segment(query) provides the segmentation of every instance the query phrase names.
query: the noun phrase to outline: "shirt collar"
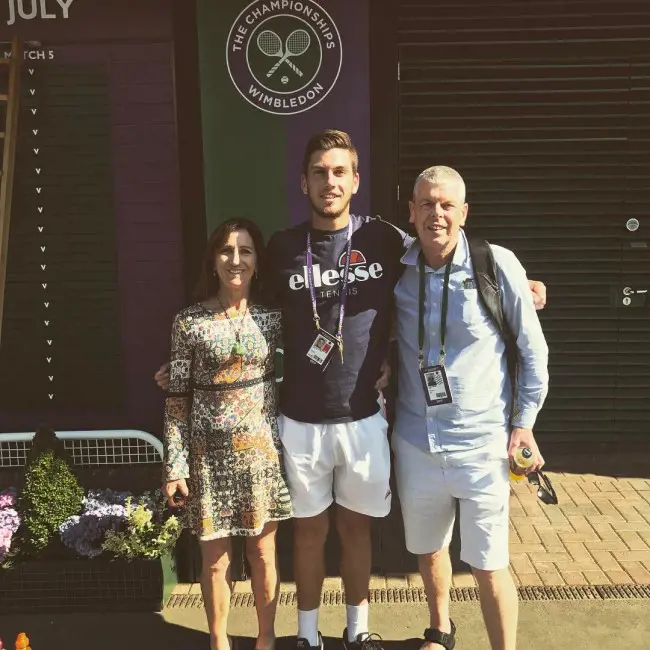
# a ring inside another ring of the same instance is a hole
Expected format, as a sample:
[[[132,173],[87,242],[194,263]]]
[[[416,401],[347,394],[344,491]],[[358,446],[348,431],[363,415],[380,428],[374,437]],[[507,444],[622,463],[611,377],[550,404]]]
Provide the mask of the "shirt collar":
[[[462,227],[459,232],[458,241],[451,264],[452,269],[461,269],[465,267],[469,261],[469,250],[466,236]],[[420,240],[416,238],[401,259],[402,263],[408,266],[417,266],[421,249]],[[433,271],[429,267],[425,265],[426,271]]]

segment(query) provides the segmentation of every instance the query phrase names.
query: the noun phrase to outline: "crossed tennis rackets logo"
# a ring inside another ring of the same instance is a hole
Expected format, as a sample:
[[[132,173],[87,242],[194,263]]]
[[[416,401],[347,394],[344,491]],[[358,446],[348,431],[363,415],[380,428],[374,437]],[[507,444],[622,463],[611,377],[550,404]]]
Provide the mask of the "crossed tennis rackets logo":
[[[231,25],[226,44],[226,63],[231,80],[243,99],[260,110],[277,115],[291,115],[305,112],[320,103],[330,92],[338,80],[343,60],[341,36],[333,19],[318,0],[253,0],[239,14]]]
[[[311,42],[311,38],[309,33],[303,29],[297,29],[290,33],[285,42],[284,47],[278,34],[270,30],[265,30],[260,33],[257,38],[257,44],[259,49],[266,55],[270,57],[279,57],[279,59],[269,70],[266,74],[267,79],[271,77],[284,62],[299,76],[302,77],[303,73],[289,58],[302,56],[309,49]]]

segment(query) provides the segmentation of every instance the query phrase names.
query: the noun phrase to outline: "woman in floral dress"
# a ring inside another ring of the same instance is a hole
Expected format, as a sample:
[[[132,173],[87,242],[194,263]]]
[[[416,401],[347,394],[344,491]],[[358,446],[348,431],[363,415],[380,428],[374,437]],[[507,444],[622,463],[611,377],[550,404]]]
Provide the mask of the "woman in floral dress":
[[[165,491],[171,506],[186,505],[189,524],[200,540],[203,563],[201,582],[213,650],[228,650],[229,642],[226,630],[231,590],[230,566],[232,550],[231,536],[245,536],[259,623],[256,650],[270,650],[275,643],[274,624],[279,585],[275,544],[278,521],[292,517],[289,493],[285,481],[276,417],[276,393],[273,358],[281,335],[281,312],[261,305],[259,273],[264,257],[263,239],[256,224],[242,218],[221,223],[209,240],[197,293],[198,302],[177,314],[173,326],[164,433],[165,447]]]

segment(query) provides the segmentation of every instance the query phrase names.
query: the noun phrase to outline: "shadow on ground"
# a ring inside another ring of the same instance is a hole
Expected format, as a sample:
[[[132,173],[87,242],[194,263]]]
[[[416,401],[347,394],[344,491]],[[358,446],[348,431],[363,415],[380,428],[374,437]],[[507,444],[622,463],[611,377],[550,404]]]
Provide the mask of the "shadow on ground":
[[[63,614],[59,615],[17,616],[0,616],[0,637],[8,650],[13,648],[16,636],[23,631],[28,635],[32,650],[73,650],[88,648],[95,650],[210,650],[209,637],[207,633],[165,622],[159,614]],[[416,638],[402,641],[384,641],[383,645],[388,650],[417,648],[420,643]],[[255,650],[255,637],[233,637],[235,650]],[[294,650],[296,636],[284,636],[277,639],[276,650]],[[341,638],[324,637],[326,650],[341,650]]]
[[[422,643],[421,639],[414,639],[397,640],[382,640],[382,646],[387,650],[417,650]],[[339,637],[323,636],[325,650],[342,650],[342,639]],[[276,646],[276,650],[295,650],[295,637],[283,637],[278,639]],[[244,637],[240,637],[237,646],[236,650],[254,650],[254,640]]]
[[[0,615],[0,637],[8,650],[13,649],[16,636],[21,632],[25,632],[30,640],[30,646],[32,650],[141,650],[209,650],[209,638],[206,633],[168,623],[158,614],[122,614],[109,613],[101,614],[4,615]]]

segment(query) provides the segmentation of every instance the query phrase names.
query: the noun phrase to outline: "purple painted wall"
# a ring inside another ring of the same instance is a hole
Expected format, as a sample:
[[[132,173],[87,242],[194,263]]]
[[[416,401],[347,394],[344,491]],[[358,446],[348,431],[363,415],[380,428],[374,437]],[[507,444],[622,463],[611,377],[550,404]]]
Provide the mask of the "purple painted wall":
[[[54,51],[56,64],[102,63],[107,67],[109,79],[113,197],[117,255],[124,390],[125,398],[121,410],[77,409],[65,412],[54,408],[46,412],[0,412],[0,431],[29,431],[42,422],[52,421],[57,428],[141,428],[155,433],[159,431],[162,418],[162,395],[152,381],[152,373],[168,357],[169,322],[184,302],[182,232],[179,200],[176,138],[171,1],[106,2],[75,0],[71,6],[69,19],[19,21],[12,28],[6,25],[7,18],[0,14],[0,41],[8,40],[16,33],[29,40],[37,40]]]
[[[153,39],[167,41],[171,40],[171,28],[172,0],[72,0],[66,20],[56,0],[37,0],[38,13],[36,18],[28,20],[18,17],[12,25],[8,25],[10,18],[10,3],[15,6],[15,0],[3,0],[0,4],[0,42],[10,39],[16,34],[25,39],[46,41],[50,44],[69,42],[96,42],[103,41],[140,42]],[[40,7],[44,3],[48,15],[54,14],[55,18],[42,19]],[[29,11],[34,0],[23,0],[23,3]]]
[[[111,110],[113,129],[113,159],[116,225],[118,235],[119,281],[122,310],[122,331],[127,418],[133,425],[151,430],[158,428],[162,412],[162,395],[151,379],[152,371],[168,357],[169,331],[167,325],[183,304],[182,236],[178,187],[176,139],[171,45],[167,44],[112,46],[110,53],[111,77]]]
[[[370,208],[370,196],[369,167],[370,163],[369,74],[369,0],[333,0],[323,4],[337,25],[341,37],[343,56],[341,72],[335,86],[325,100],[308,111],[287,118],[286,133],[286,162],[287,196],[290,224],[303,222],[308,216],[308,208],[299,183],[302,159],[305,145],[311,134],[322,129],[339,129],[350,133],[359,153],[361,182],[359,190],[352,203],[352,213],[368,215]]]

